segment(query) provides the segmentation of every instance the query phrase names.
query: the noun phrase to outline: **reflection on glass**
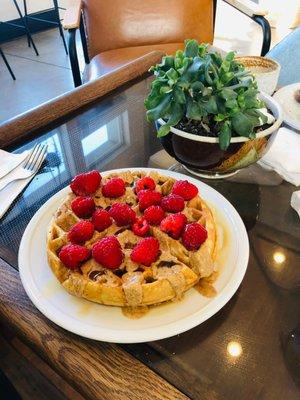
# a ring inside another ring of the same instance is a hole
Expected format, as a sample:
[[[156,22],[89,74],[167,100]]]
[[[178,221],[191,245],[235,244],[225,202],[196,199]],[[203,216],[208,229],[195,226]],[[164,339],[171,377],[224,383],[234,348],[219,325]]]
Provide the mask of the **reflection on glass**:
[[[101,127],[98,120],[96,124],[91,124],[85,133],[85,135],[81,140],[81,144],[84,157],[84,161],[87,169],[92,169],[97,163],[97,168],[100,168],[103,163],[107,164],[108,160],[116,158],[119,154],[124,152],[130,145],[130,140],[128,120],[128,113],[126,111],[113,118],[103,122],[101,119]]]
[[[274,252],[273,256],[273,260],[274,260],[276,264],[281,264],[285,262],[286,258],[286,257],[284,253],[280,251],[275,251],[277,252]]]
[[[227,351],[230,356],[235,358],[239,357],[242,353],[243,352],[242,347],[240,343],[236,341],[230,341],[227,346]]]
[[[82,144],[84,155],[85,157],[95,149],[95,147],[99,147],[108,140],[107,130],[107,126],[105,125],[90,134],[82,139]]]
[[[27,189],[23,195],[23,199],[30,202],[25,205],[28,207],[36,201],[36,193],[40,191],[42,187],[44,194],[53,190],[53,189],[49,183],[50,180],[55,179],[60,183],[64,177],[66,173],[66,167],[63,159],[62,144],[58,135],[59,134],[54,134],[42,142],[47,145],[47,151],[46,162],[44,163],[44,167],[40,170],[36,180],[38,180],[38,185],[29,185]]]

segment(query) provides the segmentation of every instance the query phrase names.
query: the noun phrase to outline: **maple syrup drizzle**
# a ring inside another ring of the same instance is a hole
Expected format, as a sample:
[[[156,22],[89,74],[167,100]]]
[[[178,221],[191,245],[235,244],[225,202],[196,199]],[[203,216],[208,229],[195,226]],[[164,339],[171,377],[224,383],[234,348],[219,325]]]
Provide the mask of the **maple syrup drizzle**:
[[[43,286],[42,292],[45,297],[49,298],[56,293],[60,289],[56,281],[52,281],[52,280],[48,282],[47,283],[44,287]]]
[[[130,319],[137,319],[141,318],[149,312],[149,307],[147,306],[133,307],[127,306],[129,307],[122,307],[122,312],[124,316]]]
[[[95,270],[93,272],[92,270],[89,274],[89,278],[94,281],[97,281],[97,278],[105,273],[103,271]]]
[[[82,304],[81,304],[77,311],[77,315],[80,317],[84,317],[84,316],[88,315],[91,310],[92,306],[93,305],[87,302]]]

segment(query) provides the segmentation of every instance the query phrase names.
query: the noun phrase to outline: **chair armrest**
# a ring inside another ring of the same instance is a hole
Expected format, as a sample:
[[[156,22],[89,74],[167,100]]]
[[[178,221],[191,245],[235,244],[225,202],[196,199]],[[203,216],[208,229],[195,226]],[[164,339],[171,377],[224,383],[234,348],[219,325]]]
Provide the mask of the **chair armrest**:
[[[63,28],[67,30],[71,29],[75,29],[79,28],[80,24],[81,11],[82,7],[82,1],[80,0],[72,0],[72,2],[70,6],[66,9],[63,22]]]
[[[261,9],[258,5],[249,0],[224,0],[224,1],[250,17],[252,17],[256,15],[263,16],[267,15],[269,11]]]
[[[66,10],[63,23],[63,28],[69,31],[69,35],[68,44],[69,55],[73,78],[74,84],[75,87],[80,86],[82,82],[77,53],[76,44],[76,33],[77,29],[80,29],[80,32],[84,55],[85,61],[87,63],[89,63],[89,59],[86,39],[82,16],[82,0],[72,0],[72,2]]]

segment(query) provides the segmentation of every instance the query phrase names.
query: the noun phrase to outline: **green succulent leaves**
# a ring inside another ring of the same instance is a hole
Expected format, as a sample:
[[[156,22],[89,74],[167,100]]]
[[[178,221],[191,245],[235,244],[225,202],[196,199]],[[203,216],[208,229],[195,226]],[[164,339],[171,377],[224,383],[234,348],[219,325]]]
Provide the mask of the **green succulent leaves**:
[[[219,139],[220,149],[227,150],[232,136],[245,136],[251,138],[255,137],[254,128],[259,125],[261,120],[265,123],[267,118],[258,110],[265,105],[257,97],[258,91],[256,82],[252,75],[239,63],[235,59],[235,52],[230,52],[224,58],[217,52],[208,52],[208,45],[203,44],[199,45],[196,40],[186,40],[184,51],[178,50],[174,56],[165,56],[160,63],[150,69],[155,75],[155,79],[152,83],[151,90],[145,101],[147,112],[147,119],[152,122],[162,117],[167,123],[161,126],[158,132],[159,137],[167,135],[171,127],[177,125],[183,118],[199,121],[208,131],[213,124],[216,128]]]

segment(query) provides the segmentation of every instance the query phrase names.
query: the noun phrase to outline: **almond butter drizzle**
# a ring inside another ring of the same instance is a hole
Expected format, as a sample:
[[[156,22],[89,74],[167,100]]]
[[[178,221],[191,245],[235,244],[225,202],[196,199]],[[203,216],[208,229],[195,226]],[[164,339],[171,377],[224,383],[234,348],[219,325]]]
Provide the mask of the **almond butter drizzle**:
[[[208,277],[206,278],[201,278],[197,284],[194,287],[199,293],[206,297],[207,297],[211,298],[216,296],[217,292],[213,285],[213,284],[219,276],[219,272],[215,271]]]

